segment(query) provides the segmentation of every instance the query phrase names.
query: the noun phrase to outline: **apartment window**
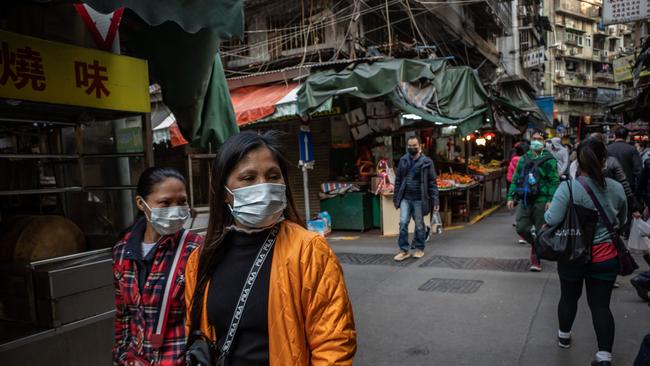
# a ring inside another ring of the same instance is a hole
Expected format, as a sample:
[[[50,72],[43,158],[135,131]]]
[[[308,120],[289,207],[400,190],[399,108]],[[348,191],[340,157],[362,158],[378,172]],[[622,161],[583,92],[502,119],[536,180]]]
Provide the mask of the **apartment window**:
[[[521,51],[525,51],[531,48],[531,35],[529,31],[527,30],[520,30],[520,49]]]
[[[579,66],[578,62],[571,60],[566,60],[565,63],[565,67],[567,72],[578,72],[579,70]]]
[[[592,47],[592,41],[591,36],[586,36],[585,39],[585,43],[586,47]]]
[[[609,51],[611,52],[615,52],[617,47],[617,39],[610,39],[609,42]]]

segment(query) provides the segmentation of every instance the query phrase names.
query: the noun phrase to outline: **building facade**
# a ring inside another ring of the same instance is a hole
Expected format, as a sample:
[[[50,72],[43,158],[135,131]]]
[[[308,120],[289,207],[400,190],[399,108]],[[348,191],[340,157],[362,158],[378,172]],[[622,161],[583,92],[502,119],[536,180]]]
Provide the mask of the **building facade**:
[[[551,20],[554,31],[547,33],[548,47],[545,75],[545,94],[554,96],[555,105],[554,116],[560,124],[572,128],[578,128],[583,125],[597,124],[607,122],[606,104],[623,97],[622,87],[614,81],[613,61],[627,51],[624,41],[631,38],[631,29],[625,25],[616,25],[604,26],[601,19],[602,9],[602,2],[598,0],[590,2],[575,0],[554,0],[544,4],[545,12]]]

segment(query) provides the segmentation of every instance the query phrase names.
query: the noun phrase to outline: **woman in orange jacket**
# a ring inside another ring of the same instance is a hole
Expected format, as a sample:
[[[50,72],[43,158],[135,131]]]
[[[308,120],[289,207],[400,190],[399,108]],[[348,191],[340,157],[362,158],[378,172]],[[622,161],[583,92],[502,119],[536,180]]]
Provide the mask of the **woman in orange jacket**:
[[[214,162],[210,204],[210,218],[205,245],[191,256],[186,267],[187,324],[190,350],[198,332],[210,342],[212,363],[223,365],[351,365],[356,349],[356,334],[351,306],[339,261],[324,238],[306,230],[301,225],[289,187],[287,162],[281,155],[276,133],[244,132],[227,139]]]

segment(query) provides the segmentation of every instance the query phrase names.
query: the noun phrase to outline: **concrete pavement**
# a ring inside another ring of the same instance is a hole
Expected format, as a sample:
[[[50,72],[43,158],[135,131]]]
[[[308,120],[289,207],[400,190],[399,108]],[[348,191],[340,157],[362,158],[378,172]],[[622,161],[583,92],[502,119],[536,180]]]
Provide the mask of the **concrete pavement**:
[[[590,365],[597,347],[586,298],[583,294],[573,332],[573,347],[568,350],[557,348],[557,306],[560,290],[554,263],[544,263],[543,273],[531,273],[526,270],[529,247],[517,244],[511,216],[506,210],[501,210],[479,223],[435,237],[428,244],[424,258],[397,265],[390,260],[397,250],[396,238],[382,238],[375,232],[361,234],[335,232],[330,237],[330,243],[342,261],[348,288],[353,304],[358,335],[358,350],[354,365],[496,365],[559,366]],[[617,329],[614,350],[614,365],[631,365],[637,353],[643,336],[650,332],[650,307],[638,298],[627,277],[618,279],[622,286],[614,291],[612,306]],[[355,240],[335,240],[342,236],[360,236]]]

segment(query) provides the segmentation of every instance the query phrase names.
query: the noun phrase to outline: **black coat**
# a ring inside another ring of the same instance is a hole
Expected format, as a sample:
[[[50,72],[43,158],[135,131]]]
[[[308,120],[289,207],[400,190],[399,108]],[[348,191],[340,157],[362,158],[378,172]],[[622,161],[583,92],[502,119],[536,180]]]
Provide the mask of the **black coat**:
[[[637,180],[640,175],[642,170],[641,159],[639,154],[636,148],[622,141],[616,141],[608,146],[607,148],[609,156],[615,157],[621,165],[632,190],[635,190],[637,186]]]
[[[416,169],[420,169],[421,173],[422,194],[423,216],[430,214],[433,205],[439,205],[439,194],[436,179],[436,171],[432,160],[422,154],[420,158],[417,162]],[[410,156],[407,152],[400,160],[396,172],[396,176],[394,196],[394,206],[399,209],[401,202],[404,197],[406,187],[405,180],[409,174]]]

